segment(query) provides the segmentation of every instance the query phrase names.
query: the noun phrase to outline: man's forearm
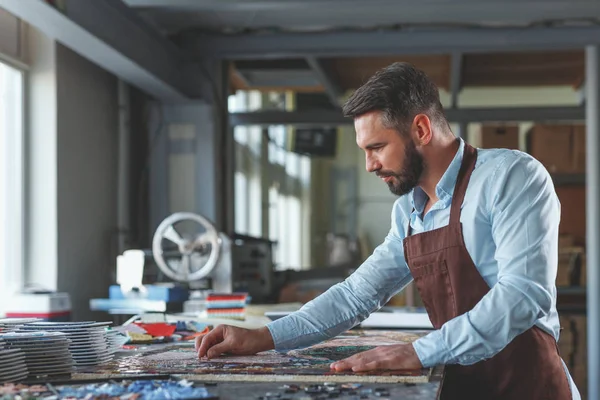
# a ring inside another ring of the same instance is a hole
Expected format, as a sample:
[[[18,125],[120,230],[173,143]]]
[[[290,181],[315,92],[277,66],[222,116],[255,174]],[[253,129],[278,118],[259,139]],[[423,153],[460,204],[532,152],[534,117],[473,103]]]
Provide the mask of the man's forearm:
[[[276,350],[285,350],[309,346],[335,336],[340,333],[353,327],[369,316],[370,313],[384,305],[392,296],[408,284],[412,279],[404,258],[402,241],[398,239],[397,235],[390,233],[382,245],[378,246],[372,255],[349,277],[343,282],[332,287],[323,294],[307,304],[300,310],[290,315],[272,322],[267,326],[271,332]],[[391,221],[395,221],[395,216],[393,212]]]
[[[305,347],[312,345],[333,337],[355,326],[368,316],[378,305],[377,298],[357,295],[351,287],[351,283],[346,281],[332,287],[328,291],[307,304],[300,310],[285,317],[272,322],[267,325],[271,333],[275,348],[279,350],[288,350]]]

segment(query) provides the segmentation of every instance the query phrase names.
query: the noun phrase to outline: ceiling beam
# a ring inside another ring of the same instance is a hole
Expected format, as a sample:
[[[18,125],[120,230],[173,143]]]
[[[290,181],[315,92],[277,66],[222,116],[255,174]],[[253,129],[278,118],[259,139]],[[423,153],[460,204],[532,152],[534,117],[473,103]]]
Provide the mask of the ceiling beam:
[[[307,7],[316,6],[309,1],[303,0],[253,0],[251,1],[245,0],[148,0],[122,0],[131,7],[154,8],[175,8],[199,11],[232,11],[230,10],[258,11],[288,10],[298,8],[306,9]]]
[[[329,99],[333,106],[337,108],[341,108],[341,103],[340,99],[343,94],[343,90],[339,86],[327,72],[323,66],[322,62],[315,57],[310,56],[305,59],[318,79],[325,89],[327,95]]]
[[[600,25],[586,27],[568,27],[494,28],[407,30],[399,31],[348,31],[313,33],[288,33],[224,35],[188,32],[181,34],[177,40],[190,56],[195,58],[210,57],[229,59],[263,59],[305,57],[340,57],[414,54],[445,54],[453,52],[471,53],[582,48],[590,44],[600,44]]]
[[[458,97],[460,92],[462,88],[462,72],[463,56],[461,52],[456,52],[451,55],[450,78],[451,109],[458,108]]]
[[[136,87],[159,99],[166,101],[181,101],[188,98],[190,85],[182,73],[183,54],[172,43],[162,37],[143,22],[136,13],[119,0],[64,0],[64,7],[60,10],[42,0],[0,0],[0,6],[77,53]]]
[[[539,122],[562,121],[580,121],[585,119],[585,108],[575,106],[566,106],[564,107],[525,107],[503,108],[484,108],[446,109],[445,113],[449,122],[462,123],[487,122],[509,122],[530,121]],[[290,112],[282,111],[265,111],[229,114],[229,122],[231,126],[246,125],[259,125],[263,126],[274,125],[319,126],[328,126],[351,125],[353,120],[345,117],[338,111],[324,110]]]
[[[237,68],[238,72],[245,78],[250,87],[307,87],[314,87],[320,85],[319,81],[310,70],[297,70],[267,69],[263,70],[257,69],[241,69]]]
[[[508,2],[511,13],[531,15],[531,10],[537,11],[536,15],[543,15],[549,20],[561,17],[570,17],[574,14],[568,12],[574,9],[578,11],[584,9],[591,13],[598,9],[592,6],[593,0],[553,0],[547,5],[546,10],[540,10],[540,0],[487,0],[483,2],[476,0],[466,0],[452,1],[440,0],[414,3],[414,0],[370,0],[366,2],[359,0],[122,0],[130,6],[138,8],[158,8],[214,12],[215,11],[240,11],[244,12],[277,11],[292,12],[296,10],[314,9],[318,12],[333,8],[348,16],[348,12],[343,13],[345,7],[367,6],[393,13],[404,9],[403,13],[395,16],[398,22],[419,23],[425,19],[432,20],[431,13],[436,13],[436,22],[448,22],[448,14],[453,17],[455,13],[466,13],[470,12],[480,16],[479,20],[485,21],[494,17],[498,18],[499,11],[506,11]],[[464,15],[462,19],[450,19],[454,23],[466,22]],[[453,14],[447,10],[455,10]],[[565,12],[566,7],[570,8]]]

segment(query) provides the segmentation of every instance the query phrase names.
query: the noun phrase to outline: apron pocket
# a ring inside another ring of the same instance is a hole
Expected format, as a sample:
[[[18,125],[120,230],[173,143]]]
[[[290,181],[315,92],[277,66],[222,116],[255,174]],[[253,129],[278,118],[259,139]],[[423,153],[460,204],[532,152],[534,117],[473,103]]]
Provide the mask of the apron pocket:
[[[456,303],[452,286],[446,263],[445,261],[438,262],[421,265],[411,268],[412,275],[433,326],[438,329],[447,321],[457,316]]]

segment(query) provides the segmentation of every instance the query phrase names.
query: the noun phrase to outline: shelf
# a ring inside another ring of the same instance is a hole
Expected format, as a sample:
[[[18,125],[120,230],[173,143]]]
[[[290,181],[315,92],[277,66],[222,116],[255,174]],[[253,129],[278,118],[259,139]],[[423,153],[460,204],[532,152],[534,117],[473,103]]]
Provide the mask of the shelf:
[[[585,296],[586,294],[586,289],[585,287],[575,286],[570,287],[566,286],[568,287],[557,287],[557,291],[558,295],[578,295]]]
[[[557,312],[560,314],[570,314],[583,315],[587,314],[587,307],[584,305],[562,305],[558,304],[557,307]]]
[[[581,185],[585,185],[586,181],[586,173],[550,173],[555,186]]]
[[[586,298],[586,288],[578,286],[566,286],[562,287],[557,287],[557,310],[559,313],[570,314],[586,314],[587,307]]]

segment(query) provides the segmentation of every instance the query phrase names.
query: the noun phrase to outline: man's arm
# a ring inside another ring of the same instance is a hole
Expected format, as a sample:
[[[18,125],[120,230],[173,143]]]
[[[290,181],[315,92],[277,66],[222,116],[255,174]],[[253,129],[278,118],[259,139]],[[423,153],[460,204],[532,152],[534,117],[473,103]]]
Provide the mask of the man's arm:
[[[413,280],[405,261],[402,241],[397,219],[398,200],[392,211],[392,227],[385,240],[363,264],[349,277],[345,281],[334,286],[296,312],[267,325],[277,350],[286,350],[309,346],[334,336],[357,325],[371,313],[384,305],[390,298]]]
[[[438,330],[414,342],[415,349],[423,365],[427,367],[439,364],[472,364],[481,360],[490,358],[499,352],[518,335],[532,327],[537,320],[548,314],[554,301],[557,260],[557,243],[560,206],[548,173],[537,161],[528,157],[510,155],[498,168],[491,182],[488,202],[492,235],[496,248],[495,258],[498,264],[498,281],[472,310],[449,321]]]
[[[392,210],[392,226],[385,240],[363,264],[349,277],[343,282],[335,286],[294,313],[272,322],[264,328],[251,330],[222,325],[195,341],[199,357],[214,358],[224,353],[235,354],[250,354],[271,349],[284,350],[309,346],[334,336],[354,326],[387,302],[389,298],[406,286],[412,279],[404,258],[403,244],[400,238],[404,236],[402,219],[397,216],[399,205],[397,200]]]

